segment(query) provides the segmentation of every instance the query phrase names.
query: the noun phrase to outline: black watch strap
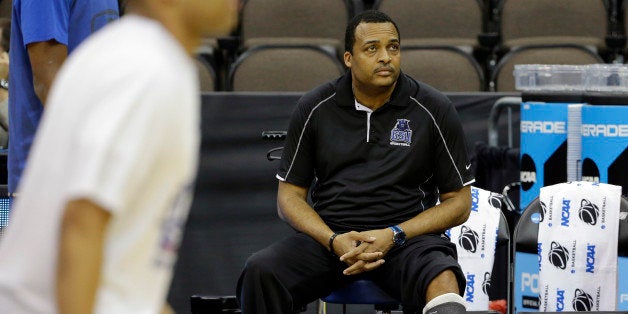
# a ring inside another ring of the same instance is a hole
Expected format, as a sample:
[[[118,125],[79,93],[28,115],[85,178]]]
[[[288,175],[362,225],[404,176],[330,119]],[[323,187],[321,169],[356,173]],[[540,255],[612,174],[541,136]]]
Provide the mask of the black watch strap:
[[[335,238],[340,234],[337,233],[335,233],[331,235],[329,239],[329,247],[330,251],[333,255],[337,255],[336,254],[333,247],[333,243]]]

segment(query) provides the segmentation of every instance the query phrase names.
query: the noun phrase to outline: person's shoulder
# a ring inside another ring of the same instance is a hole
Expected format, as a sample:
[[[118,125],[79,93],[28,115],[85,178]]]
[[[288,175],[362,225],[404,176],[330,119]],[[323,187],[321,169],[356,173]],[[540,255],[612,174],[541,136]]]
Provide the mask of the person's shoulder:
[[[143,23],[137,24],[124,18],[108,25],[87,39],[72,53],[64,64],[59,74],[59,80],[64,86],[80,84],[94,88],[121,91],[135,91],[150,90],[151,94],[158,95],[173,94],[180,90],[186,90],[189,85],[194,84],[195,74],[195,68],[190,58],[187,54],[169,34],[164,34],[165,30],[161,30],[149,25],[147,29]]]

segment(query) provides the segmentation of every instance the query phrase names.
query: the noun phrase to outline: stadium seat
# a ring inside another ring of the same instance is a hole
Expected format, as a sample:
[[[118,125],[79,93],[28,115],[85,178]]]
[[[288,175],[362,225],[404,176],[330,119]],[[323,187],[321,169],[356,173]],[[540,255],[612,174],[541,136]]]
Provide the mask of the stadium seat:
[[[461,49],[453,46],[427,46],[415,47],[402,45],[402,70],[407,74],[444,92],[478,92],[484,90],[484,80],[482,71],[480,66],[472,56]]]
[[[196,66],[198,70],[199,79],[200,87],[201,92],[210,92],[216,90],[216,76],[215,72],[210,64],[201,56],[197,56],[194,60]]]
[[[350,1],[338,0],[246,0],[241,13],[241,33],[242,43],[245,50],[258,45],[300,45],[307,44],[333,47],[336,51],[341,51],[344,41],[344,31],[351,12]]]
[[[377,0],[373,7],[389,15],[397,24],[400,30],[403,45],[414,46],[430,45],[457,46],[470,53],[478,45],[477,37],[483,30],[484,21],[483,10],[483,1],[478,0]]]
[[[574,44],[595,47],[603,47],[607,30],[608,19],[607,14],[607,9],[603,0],[504,0],[500,2],[501,22],[501,34],[504,46],[510,48],[542,44]]]
[[[382,311],[382,313],[389,313],[399,307],[400,302],[397,300],[391,297],[382,290],[371,280],[361,278],[350,282],[336,290],[329,295],[321,299],[321,313],[326,314],[326,303],[334,303],[343,305],[343,314],[347,313],[347,304],[374,304],[376,310]]]
[[[557,44],[551,45],[547,45],[540,45],[522,46],[509,51],[500,61],[491,75],[490,90],[494,91],[503,92],[515,91],[515,82],[513,73],[515,64],[557,64],[580,65],[600,63],[605,62],[598,54],[584,46],[569,44]]]
[[[229,73],[230,90],[235,91],[287,91],[300,92],[307,91],[327,81],[337,78],[343,74],[343,66],[337,58],[321,47],[315,46],[258,46],[248,50],[240,56],[232,66]]]

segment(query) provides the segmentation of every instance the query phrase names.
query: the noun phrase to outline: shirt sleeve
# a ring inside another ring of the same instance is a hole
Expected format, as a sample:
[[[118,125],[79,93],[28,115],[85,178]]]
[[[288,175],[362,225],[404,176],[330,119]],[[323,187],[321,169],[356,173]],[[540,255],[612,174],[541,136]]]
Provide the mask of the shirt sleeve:
[[[68,46],[68,40],[70,13],[70,0],[23,0],[21,3],[21,8],[20,24],[23,40],[25,46],[32,43],[48,41],[53,39],[64,45]],[[84,26],[89,28],[89,25]]]
[[[314,138],[312,128],[312,119],[313,111],[308,109],[299,102],[297,108],[293,113],[290,122],[279,168],[277,175],[279,180],[303,187],[309,187],[314,177]]]
[[[475,180],[471,168],[466,149],[466,141],[460,120],[453,104],[449,102],[444,106],[440,107],[440,112],[436,116],[436,122],[433,128],[433,134],[435,145],[435,151],[433,163],[436,167],[436,175],[437,185],[441,193],[445,193],[457,190],[464,186],[472,184]]]

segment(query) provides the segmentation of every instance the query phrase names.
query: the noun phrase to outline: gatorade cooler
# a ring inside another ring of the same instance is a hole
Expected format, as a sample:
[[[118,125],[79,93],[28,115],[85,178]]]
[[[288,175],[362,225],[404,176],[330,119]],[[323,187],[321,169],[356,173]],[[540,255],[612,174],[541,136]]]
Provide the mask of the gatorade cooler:
[[[567,147],[568,103],[523,102],[521,109],[521,169],[520,176],[521,182],[520,209],[523,211],[534,198],[538,196],[542,186],[550,185],[567,181]]]
[[[622,193],[625,197],[628,193],[628,105],[598,105],[594,102],[601,103],[600,98],[587,100],[595,105],[582,107],[582,179],[587,181],[608,183],[622,186]],[[628,280],[621,276],[618,283],[617,310],[622,311],[628,311]],[[618,274],[628,274],[628,256],[621,249],[618,258]],[[628,104],[628,96],[623,101]],[[602,103],[614,103],[609,100]]]
[[[607,183],[622,186],[622,195],[628,195],[628,106],[601,105],[582,107],[582,180],[586,181]]]

